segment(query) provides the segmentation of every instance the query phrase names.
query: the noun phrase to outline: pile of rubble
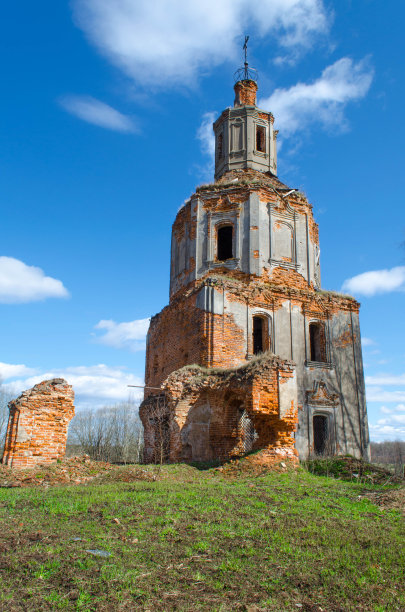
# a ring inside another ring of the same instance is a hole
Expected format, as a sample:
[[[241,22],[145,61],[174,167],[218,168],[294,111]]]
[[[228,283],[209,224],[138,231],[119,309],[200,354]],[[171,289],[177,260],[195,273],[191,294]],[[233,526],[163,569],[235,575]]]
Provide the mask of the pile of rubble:
[[[42,465],[24,469],[12,469],[5,465],[0,465],[0,488],[43,486],[43,487],[68,484],[77,485],[90,484],[115,481],[156,480],[156,476],[152,471],[144,469],[140,465],[118,466],[99,461],[92,461],[88,455],[83,455],[66,458],[52,464]]]
[[[383,485],[404,484],[404,479],[401,475],[395,474],[386,467],[370,463],[366,461],[349,456],[335,456],[329,457],[311,459],[306,461],[305,464],[308,470],[315,475],[333,477],[342,480],[366,484]]]
[[[279,449],[276,448],[272,449],[264,449],[237,459],[231,460],[215,470],[225,476],[233,477],[250,475],[251,476],[260,476],[270,472],[285,472],[289,470],[294,470],[299,468],[299,462],[297,454],[291,449],[281,448]]]

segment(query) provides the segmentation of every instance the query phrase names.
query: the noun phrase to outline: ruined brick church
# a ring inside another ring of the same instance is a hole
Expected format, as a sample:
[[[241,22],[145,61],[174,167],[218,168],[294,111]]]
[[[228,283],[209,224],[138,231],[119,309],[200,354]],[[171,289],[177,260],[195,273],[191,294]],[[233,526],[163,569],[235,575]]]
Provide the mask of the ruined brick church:
[[[316,454],[344,454],[369,457],[369,440],[359,320],[359,303],[352,297],[321,289],[318,226],[314,219],[311,205],[302,193],[282,183],[277,176],[277,134],[272,113],[256,107],[257,83],[254,74],[246,71],[236,83],[234,106],[223,111],[213,126],[215,137],[215,182],[199,187],[178,212],[172,228],[170,290],[170,304],[151,319],[147,340],[145,383],[145,398],[139,410],[144,428],[145,460],[179,462],[223,460],[259,449],[266,449],[280,457],[303,458]]]

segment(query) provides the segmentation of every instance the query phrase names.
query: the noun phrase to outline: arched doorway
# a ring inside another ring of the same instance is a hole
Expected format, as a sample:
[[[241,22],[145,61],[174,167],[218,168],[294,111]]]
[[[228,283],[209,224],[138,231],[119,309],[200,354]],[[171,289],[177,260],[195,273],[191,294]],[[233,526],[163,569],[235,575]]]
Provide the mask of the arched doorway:
[[[322,455],[326,453],[328,449],[329,433],[329,428],[328,417],[321,415],[315,415],[313,418],[313,430],[314,450],[317,455]]]
[[[244,408],[242,412],[241,410],[238,424],[239,444],[241,449],[243,453],[249,453],[253,448],[254,443],[257,438],[258,437],[254,427],[253,422]]]

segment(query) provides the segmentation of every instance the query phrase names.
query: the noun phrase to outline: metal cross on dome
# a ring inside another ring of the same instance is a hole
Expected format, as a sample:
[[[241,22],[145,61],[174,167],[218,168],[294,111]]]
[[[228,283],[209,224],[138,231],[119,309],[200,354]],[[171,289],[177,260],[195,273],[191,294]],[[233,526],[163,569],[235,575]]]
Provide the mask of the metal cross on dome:
[[[249,36],[245,36],[245,39],[243,47],[245,54],[245,60],[244,64],[245,72],[245,77],[247,80],[248,76],[248,71],[247,52],[247,45],[249,38]]]
[[[258,76],[257,71],[253,68],[249,68],[247,58],[247,47],[249,39],[249,35],[245,35],[243,47],[244,53],[244,67],[237,70],[234,74],[235,81],[244,80],[251,80],[258,81]]]

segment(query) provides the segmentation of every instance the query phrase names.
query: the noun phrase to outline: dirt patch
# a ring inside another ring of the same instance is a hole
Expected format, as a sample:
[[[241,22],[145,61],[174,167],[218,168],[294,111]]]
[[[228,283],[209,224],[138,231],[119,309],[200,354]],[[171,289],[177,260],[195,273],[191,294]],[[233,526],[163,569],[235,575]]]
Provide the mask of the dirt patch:
[[[238,459],[232,460],[217,468],[213,471],[220,473],[226,477],[251,476],[260,476],[270,472],[284,472],[299,469],[299,460],[289,448],[286,452],[279,453],[274,450],[268,450],[264,449],[256,453],[251,454]]]
[[[88,455],[67,458],[49,465],[38,465],[32,468],[20,469],[14,469],[4,465],[0,465],[0,487],[4,488],[65,485],[77,485],[101,483],[115,481],[128,482],[142,480],[152,481],[158,479],[154,473],[139,466],[118,466],[99,461],[92,461]]]
[[[386,491],[376,491],[368,492],[364,495],[371,501],[377,505],[385,509],[389,510],[394,509],[398,510],[405,515],[405,487],[400,487],[402,488]]]

